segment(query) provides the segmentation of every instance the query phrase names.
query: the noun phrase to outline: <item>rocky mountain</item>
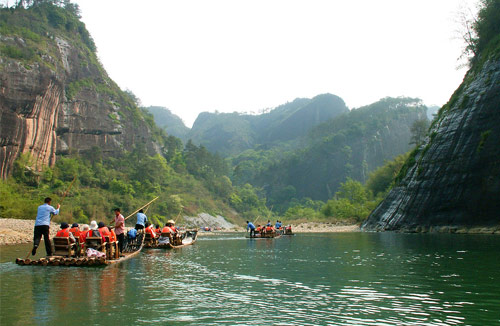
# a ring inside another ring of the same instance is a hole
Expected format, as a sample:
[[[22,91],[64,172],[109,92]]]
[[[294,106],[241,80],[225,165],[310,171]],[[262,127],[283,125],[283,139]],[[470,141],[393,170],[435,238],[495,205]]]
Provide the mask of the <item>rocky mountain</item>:
[[[151,106],[143,108],[153,115],[156,124],[160,127],[164,129],[168,134],[179,138],[183,140],[183,141],[187,141],[187,135],[190,129],[186,126],[180,117],[172,113],[168,108],[157,106]]]
[[[387,197],[371,214],[361,227],[365,230],[399,230],[413,232],[441,231],[446,232],[499,232],[500,228],[500,94],[500,26],[497,21],[500,16],[500,1],[490,1],[480,14],[476,27],[479,35],[471,68],[466,75],[463,82],[450,99],[448,103],[441,108],[430,128],[426,141],[412,152],[396,180],[397,184],[390,192]]]
[[[43,165],[54,164],[57,155],[72,152],[81,152],[98,150],[107,155],[119,155],[123,150],[142,146],[151,154],[161,151],[161,139],[153,135],[154,123],[145,118],[132,99],[117,86],[107,75],[96,56],[94,43],[77,14],[68,8],[59,7],[47,2],[40,2],[27,9],[19,8],[15,10],[5,8],[0,11],[0,37],[1,43],[0,66],[0,176],[4,178],[10,174],[13,162],[22,153],[31,153],[38,169]]]
[[[306,135],[311,128],[321,123],[349,111],[344,102],[340,97],[330,94],[323,94],[310,99],[300,98],[280,106],[266,113],[258,115],[254,115],[235,113],[212,113],[204,112],[199,115],[187,136],[196,144],[201,144],[209,150],[226,156],[240,153],[257,145],[271,145],[279,142],[292,141]]]

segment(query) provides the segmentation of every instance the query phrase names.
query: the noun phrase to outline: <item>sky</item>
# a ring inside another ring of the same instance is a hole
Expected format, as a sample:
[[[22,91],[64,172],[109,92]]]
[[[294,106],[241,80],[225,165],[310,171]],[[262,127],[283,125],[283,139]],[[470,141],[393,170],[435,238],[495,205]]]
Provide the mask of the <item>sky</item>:
[[[457,60],[464,46],[458,36],[458,12],[467,8],[474,9],[478,0],[300,0],[149,0],[145,1],[117,0],[72,0],[80,5],[82,19],[97,45],[99,59],[111,78],[124,90],[131,90],[141,101],[143,106],[164,106],[180,117],[190,128],[200,112],[206,111],[254,113],[289,102],[299,97],[311,98],[322,93],[332,93],[342,98],[350,109],[370,104],[382,98],[404,96],[421,98],[427,105],[444,105],[461,82],[466,71]]]

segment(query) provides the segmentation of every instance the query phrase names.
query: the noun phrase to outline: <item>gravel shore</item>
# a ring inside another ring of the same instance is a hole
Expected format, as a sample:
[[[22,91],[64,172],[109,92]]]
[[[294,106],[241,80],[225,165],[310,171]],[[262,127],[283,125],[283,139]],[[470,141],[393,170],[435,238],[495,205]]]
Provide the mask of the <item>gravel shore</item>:
[[[35,220],[10,219],[6,218],[0,218],[0,245],[11,244],[15,244],[28,243],[33,242],[33,232],[34,228]],[[51,223],[50,230],[50,238],[54,237],[59,229],[60,229],[60,225],[56,223]],[[43,242],[43,236],[42,239]]]

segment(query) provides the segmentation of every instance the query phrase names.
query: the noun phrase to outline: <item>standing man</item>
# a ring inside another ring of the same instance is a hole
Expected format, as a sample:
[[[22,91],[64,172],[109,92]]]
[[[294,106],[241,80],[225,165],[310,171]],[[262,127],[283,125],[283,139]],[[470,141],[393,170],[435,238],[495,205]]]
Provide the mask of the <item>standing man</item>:
[[[120,208],[116,208],[114,209],[115,215],[115,233],[119,242],[119,246],[120,256],[124,256],[122,254],[125,238],[124,231],[125,233],[125,220],[123,216],[120,212]]]
[[[49,234],[50,220],[52,215],[56,215],[59,214],[60,204],[57,205],[57,209],[51,206],[51,197],[44,198],[44,203],[38,207],[36,219],[34,229],[34,245],[32,251],[32,255],[35,255],[41,239],[43,234],[47,256],[52,256],[52,249]]]
[[[250,237],[254,237],[255,235],[255,226],[252,222],[246,221],[247,223],[247,232],[250,228]]]
[[[147,220],[147,216],[144,213],[143,209],[141,209],[137,214],[137,222],[135,228],[137,230],[141,230],[145,228],[145,224]]]

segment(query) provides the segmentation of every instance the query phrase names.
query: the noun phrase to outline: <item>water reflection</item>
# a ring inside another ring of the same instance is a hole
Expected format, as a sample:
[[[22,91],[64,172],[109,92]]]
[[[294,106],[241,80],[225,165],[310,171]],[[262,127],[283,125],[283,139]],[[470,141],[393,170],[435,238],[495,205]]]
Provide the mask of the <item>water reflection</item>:
[[[452,237],[441,235],[359,234],[305,235],[271,240],[252,240],[234,236],[201,238],[196,245],[176,250],[149,250],[120,265],[106,268],[20,267],[9,262],[0,264],[1,324],[64,324],[69,319],[73,325],[104,324],[131,324],[206,325],[236,324],[255,325],[456,325],[499,324],[500,264],[496,258],[500,237]]]

